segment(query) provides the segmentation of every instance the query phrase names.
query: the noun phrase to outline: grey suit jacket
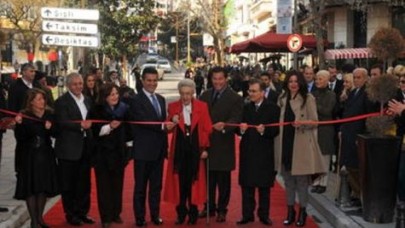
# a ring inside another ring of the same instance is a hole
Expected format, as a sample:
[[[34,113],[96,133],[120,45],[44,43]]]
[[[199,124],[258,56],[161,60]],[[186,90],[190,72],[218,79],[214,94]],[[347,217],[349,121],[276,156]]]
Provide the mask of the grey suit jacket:
[[[85,137],[91,138],[92,134],[91,130],[83,131],[81,127],[80,123],[73,123],[68,121],[77,120],[82,120],[82,118],[80,110],[72,96],[67,92],[56,100],[55,105],[55,116],[57,131],[56,139],[55,144],[55,149],[56,157],[60,159],[71,160],[79,160],[86,151],[83,151],[83,148]],[[84,102],[88,111],[90,111],[91,105],[91,100],[85,96]]]

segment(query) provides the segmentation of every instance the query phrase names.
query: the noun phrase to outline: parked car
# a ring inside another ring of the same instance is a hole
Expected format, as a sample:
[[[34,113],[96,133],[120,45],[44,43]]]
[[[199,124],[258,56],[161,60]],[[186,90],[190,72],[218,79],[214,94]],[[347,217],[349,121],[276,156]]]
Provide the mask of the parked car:
[[[165,73],[171,73],[172,69],[170,63],[167,59],[161,59],[157,61],[157,68],[159,69],[163,69]]]
[[[142,65],[141,70],[141,75],[143,71],[143,70],[148,67],[150,67],[155,68],[158,72],[158,78],[159,80],[163,80],[164,78],[164,73],[165,73],[163,69],[159,69],[157,64],[157,61],[147,61],[146,63]]]
[[[156,60],[157,61],[158,60],[160,56],[156,53],[148,53],[146,56],[146,61],[152,60]]]

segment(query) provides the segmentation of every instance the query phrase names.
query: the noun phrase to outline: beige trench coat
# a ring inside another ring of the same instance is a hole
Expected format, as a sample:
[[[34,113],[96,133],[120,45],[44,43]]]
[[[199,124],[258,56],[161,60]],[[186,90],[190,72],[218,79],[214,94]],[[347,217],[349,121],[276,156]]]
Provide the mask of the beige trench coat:
[[[293,154],[291,175],[308,175],[327,172],[328,168],[324,162],[318,142],[317,131],[317,125],[303,125],[295,129],[295,135],[293,145]],[[295,115],[295,120],[298,121],[312,120],[317,121],[318,119],[315,99],[310,93],[308,95],[306,103],[303,108],[301,105],[303,102],[303,98],[298,94],[295,99],[291,100],[290,101],[291,108]],[[282,148],[283,126],[280,126],[280,133],[275,139],[275,167],[279,174],[281,173],[282,163]],[[284,122],[284,117],[287,99],[281,95],[278,100],[278,104],[281,108],[280,119],[280,123]]]

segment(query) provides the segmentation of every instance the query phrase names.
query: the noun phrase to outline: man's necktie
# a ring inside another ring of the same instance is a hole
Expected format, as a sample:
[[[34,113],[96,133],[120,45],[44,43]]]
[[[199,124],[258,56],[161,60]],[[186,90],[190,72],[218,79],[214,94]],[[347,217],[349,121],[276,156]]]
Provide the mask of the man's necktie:
[[[152,103],[155,110],[158,116],[161,117],[161,114],[159,104],[157,99],[155,95],[153,94],[151,95],[152,101]]]
[[[333,83],[329,83],[329,88],[332,92],[333,90]]]
[[[260,107],[260,105],[256,104],[255,103],[255,107],[256,113]]]
[[[214,95],[212,102],[212,106],[213,104],[214,106],[217,101],[219,97],[220,92],[219,94],[219,92],[215,92]]]

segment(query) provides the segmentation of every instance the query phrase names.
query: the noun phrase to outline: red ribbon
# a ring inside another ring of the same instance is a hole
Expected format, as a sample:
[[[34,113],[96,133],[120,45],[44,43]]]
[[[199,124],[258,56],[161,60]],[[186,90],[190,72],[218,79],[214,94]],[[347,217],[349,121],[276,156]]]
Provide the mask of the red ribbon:
[[[357,116],[340,119],[336,120],[320,121],[303,121],[287,122],[283,122],[268,124],[264,124],[265,127],[269,127],[282,126],[293,124],[319,125],[329,125],[334,124],[351,122],[365,119],[371,117],[378,116],[380,115],[379,111],[374,113],[370,113]],[[159,125],[167,123],[171,123],[168,121],[121,121],[128,124],[145,125]],[[4,109],[0,109],[0,112],[13,116],[17,116],[18,115],[24,118],[42,122],[43,120],[23,114]],[[80,123],[83,121],[89,121],[93,123],[109,123],[112,121],[92,119],[87,120],[77,120],[63,121],[65,122],[76,123]],[[238,123],[225,123],[226,126],[238,127],[242,124]],[[258,125],[248,125],[248,127],[255,127]]]

